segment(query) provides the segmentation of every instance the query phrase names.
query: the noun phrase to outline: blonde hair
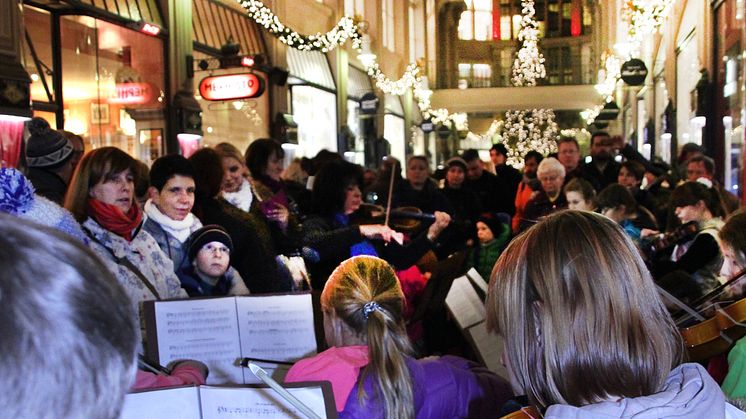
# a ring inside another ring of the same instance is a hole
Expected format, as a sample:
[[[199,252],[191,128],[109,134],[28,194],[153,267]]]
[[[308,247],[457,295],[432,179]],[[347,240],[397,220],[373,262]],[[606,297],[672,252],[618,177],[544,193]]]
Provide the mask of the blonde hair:
[[[493,270],[486,303],[488,326],[504,336],[507,360],[517,380],[534,404],[544,407],[557,403],[580,406],[618,397],[636,397],[655,393],[662,387],[671,369],[682,361],[683,344],[677,329],[662,302],[651,278],[633,243],[615,223],[598,214],[582,211],[563,211],[550,216],[513,241],[499,259]],[[563,245],[556,245],[561,237]]]
[[[140,174],[137,161],[125,152],[115,147],[102,147],[85,154],[79,163],[71,179],[65,198],[64,207],[71,212],[77,221],[82,223],[88,218],[87,211],[87,202],[91,188],[99,183],[119,174],[126,170],[130,170],[135,184],[137,184]]]
[[[246,163],[244,157],[244,156],[237,147],[230,143],[226,142],[223,142],[218,144],[213,147],[218,154],[221,158],[233,158],[240,162],[244,167]]]
[[[412,352],[405,328],[402,315],[404,299],[400,285],[394,271],[388,263],[381,259],[370,256],[357,256],[342,262],[331,275],[320,298],[323,312],[332,314],[340,319],[368,344],[369,362],[360,377],[358,385],[358,396],[362,402],[364,398],[363,384],[369,373],[374,376],[378,384],[379,396],[382,400],[387,418],[414,418],[414,402],[411,378],[403,356]],[[372,310],[365,310],[368,303],[374,303],[378,306]]]

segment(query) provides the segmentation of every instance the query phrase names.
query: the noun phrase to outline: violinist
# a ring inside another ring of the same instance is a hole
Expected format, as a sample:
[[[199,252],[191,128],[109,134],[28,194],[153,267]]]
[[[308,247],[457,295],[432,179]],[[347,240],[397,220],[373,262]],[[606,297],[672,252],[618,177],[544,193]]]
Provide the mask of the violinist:
[[[719,233],[720,243],[724,261],[721,271],[723,277],[731,279],[743,274],[746,269],[746,212],[737,212],[729,218]],[[746,338],[740,338],[728,355],[728,373],[722,385],[722,389],[730,398],[746,399]],[[744,298],[744,286],[746,282],[742,280],[735,280],[728,293],[737,298]],[[734,319],[739,322],[744,319]]]
[[[678,186],[672,193],[669,206],[675,209],[675,214],[683,224],[693,221],[699,225],[699,232],[692,238],[682,243],[677,244],[666,252],[660,252],[653,261],[652,271],[657,283],[684,302],[693,300],[707,293],[718,285],[718,276],[723,261],[718,244],[717,235],[723,224],[722,218],[724,210],[716,190],[702,178],[696,182],[690,181]]]
[[[512,241],[495,266],[489,286],[486,305],[488,326],[504,337],[504,359],[515,393],[526,394],[535,407],[545,409],[544,418],[662,418],[666,417],[745,418],[746,414],[727,403],[721,390],[703,367],[694,363],[682,363],[683,349],[682,339],[658,294],[649,273],[633,243],[614,222],[600,215],[583,211],[566,210],[549,216]]]
[[[381,257],[398,269],[407,269],[434,247],[434,243],[442,231],[449,225],[450,217],[447,213],[435,211],[434,216],[435,220],[426,230],[413,238],[407,245],[403,245],[403,235],[386,225],[376,224],[355,225],[350,218],[362,205],[362,195],[360,187],[363,183],[362,174],[362,167],[345,161],[332,161],[323,166],[318,172],[315,180],[313,194],[314,212],[304,223],[304,245],[315,251],[314,260],[309,267],[313,288],[320,290],[334,268],[342,261],[352,256],[361,255],[371,255]]]

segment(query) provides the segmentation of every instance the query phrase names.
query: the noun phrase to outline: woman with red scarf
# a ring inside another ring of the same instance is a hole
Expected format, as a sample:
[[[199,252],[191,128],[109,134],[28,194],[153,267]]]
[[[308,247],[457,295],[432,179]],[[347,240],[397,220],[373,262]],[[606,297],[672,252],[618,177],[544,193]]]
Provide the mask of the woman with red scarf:
[[[72,178],[65,200],[65,206],[81,224],[89,239],[89,246],[112,271],[135,305],[143,301],[188,297],[174,272],[172,261],[162,251],[153,237],[142,229],[142,212],[138,205],[134,205],[134,184],[137,172],[136,161],[122,150],[112,147],[104,147],[93,150],[82,158]]]

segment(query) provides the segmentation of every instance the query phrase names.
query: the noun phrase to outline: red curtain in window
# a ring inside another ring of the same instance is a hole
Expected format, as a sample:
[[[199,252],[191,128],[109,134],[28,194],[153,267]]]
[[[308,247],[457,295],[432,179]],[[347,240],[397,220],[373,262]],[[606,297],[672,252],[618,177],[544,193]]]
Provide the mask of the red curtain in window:
[[[500,5],[498,1],[497,4],[493,7],[492,16],[492,40],[501,40],[500,15]]]
[[[14,168],[18,166],[20,158],[21,144],[23,140],[24,122],[22,121],[0,119],[0,154],[1,166]]]
[[[582,0],[572,0],[571,7],[571,36],[575,37],[582,35]]]

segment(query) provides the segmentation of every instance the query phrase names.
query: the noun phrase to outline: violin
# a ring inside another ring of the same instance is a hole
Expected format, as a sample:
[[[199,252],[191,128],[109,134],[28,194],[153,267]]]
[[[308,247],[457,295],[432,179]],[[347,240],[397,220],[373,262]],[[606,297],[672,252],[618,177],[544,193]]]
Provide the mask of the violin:
[[[410,233],[419,229],[422,222],[433,222],[435,218],[434,214],[422,212],[418,207],[400,207],[387,212],[382,206],[364,203],[360,207],[351,217],[351,222],[355,224],[384,224],[387,213],[390,220],[390,227],[395,230]]]
[[[746,319],[746,296],[723,307],[718,303],[714,303],[715,308],[714,313],[706,319],[700,315],[696,316],[700,319],[699,323],[686,327],[681,328],[680,332],[689,353],[690,359],[694,361],[701,361],[726,352],[735,341],[746,335],[746,327],[742,326]],[[699,311],[703,311],[700,303],[708,308],[714,297],[721,294],[726,287],[746,276],[746,269],[734,275],[734,276],[711,292],[698,300],[694,305]]]
[[[679,226],[671,232],[660,234],[644,241],[641,245],[643,250],[650,260],[652,256],[661,251],[681,243],[685,242],[695,236],[699,231],[699,224],[695,221],[691,221]]]
[[[521,408],[521,409],[501,417],[501,419],[539,419],[544,417],[537,408],[533,406],[527,406]]]

